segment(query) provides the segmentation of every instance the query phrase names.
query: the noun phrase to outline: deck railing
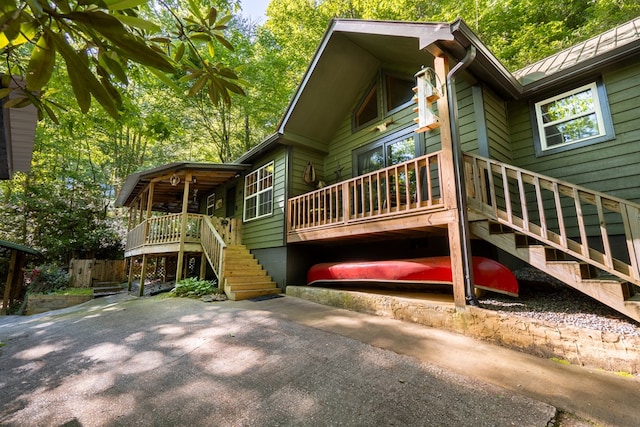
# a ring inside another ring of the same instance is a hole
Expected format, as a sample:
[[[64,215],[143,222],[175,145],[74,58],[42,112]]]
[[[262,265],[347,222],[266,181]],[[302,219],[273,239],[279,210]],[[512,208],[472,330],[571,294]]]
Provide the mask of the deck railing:
[[[217,277],[220,277],[224,266],[224,253],[226,246],[225,242],[222,236],[218,233],[217,228],[211,218],[205,216],[203,219],[203,223],[201,237],[201,242],[203,250]]]
[[[475,155],[464,154],[468,206],[487,216],[543,243],[561,250],[580,260],[592,263],[596,267],[627,280],[638,281],[640,277],[640,205],[596,191]],[[626,243],[613,248],[611,236],[623,234]]]
[[[288,204],[288,228],[289,232],[322,227],[344,225],[363,221],[409,215],[424,211],[442,209],[444,205],[441,195],[442,181],[440,165],[440,151],[423,156],[341,182],[289,199]]]
[[[127,236],[126,250],[130,250],[138,248],[145,245],[154,245],[176,243],[180,243],[180,238],[182,223],[182,214],[169,214],[151,218],[142,222],[129,232]],[[185,242],[199,242],[202,228],[202,215],[194,214],[187,214],[185,234]]]

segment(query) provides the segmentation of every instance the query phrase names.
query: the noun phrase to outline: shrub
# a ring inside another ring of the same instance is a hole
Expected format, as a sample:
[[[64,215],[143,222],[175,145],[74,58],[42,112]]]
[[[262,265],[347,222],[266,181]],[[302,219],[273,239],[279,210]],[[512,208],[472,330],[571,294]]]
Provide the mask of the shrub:
[[[218,289],[214,281],[203,280],[199,280],[196,278],[193,277],[184,279],[177,282],[175,287],[171,292],[172,295],[179,297],[198,297],[218,293]]]
[[[32,294],[46,294],[53,293],[61,289],[68,287],[70,283],[70,274],[64,270],[52,264],[48,264],[33,268],[25,273],[25,281],[28,286],[28,292]]]

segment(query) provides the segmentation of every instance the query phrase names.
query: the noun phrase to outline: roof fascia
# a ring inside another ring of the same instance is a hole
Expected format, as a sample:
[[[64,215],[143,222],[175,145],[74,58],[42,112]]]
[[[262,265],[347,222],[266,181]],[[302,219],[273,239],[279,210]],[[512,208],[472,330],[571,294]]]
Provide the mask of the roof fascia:
[[[251,149],[235,160],[234,163],[241,163],[239,164],[251,163],[251,160],[256,156],[271,148],[273,146],[278,143],[280,138],[282,135],[278,132],[272,134],[266,138],[260,143],[256,146]]]
[[[444,23],[426,23],[391,21],[376,21],[341,19],[332,19],[323,37],[303,78],[285,112],[283,117],[278,126],[278,132],[284,135],[286,126],[317,65],[335,32],[393,36],[398,37],[409,37],[419,39],[419,49],[431,48],[437,40],[453,40],[449,25]]]
[[[451,32],[459,44],[466,49],[470,45],[475,46],[478,52],[477,58],[473,66],[481,66],[488,73],[496,77],[496,82],[508,93],[515,99],[519,98],[523,92],[523,87],[514,76],[498,59],[468,26],[460,17],[451,24]],[[483,58],[483,60],[478,60],[478,57]]]
[[[622,46],[621,48],[612,50],[592,58],[590,58],[566,69],[552,74],[543,78],[527,84],[523,86],[524,91],[523,95],[530,96],[536,93],[562,85],[566,84],[567,80],[573,80],[583,78],[598,72],[602,69],[615,63],[629,59],[640,54],[640,42]]]

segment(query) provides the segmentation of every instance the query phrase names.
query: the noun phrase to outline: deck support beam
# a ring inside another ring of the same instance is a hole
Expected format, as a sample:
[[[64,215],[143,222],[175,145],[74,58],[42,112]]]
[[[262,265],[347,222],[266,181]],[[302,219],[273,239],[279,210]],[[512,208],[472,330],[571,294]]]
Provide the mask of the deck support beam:
[[[458,308],[464,308],[467,303],[465,292],[466,276],[466,269],[464,265],[466,257],[462,252],[468,249],[464,243],[460,225],[461,218],[460,209],[457,193],[457,181],[454,151],[455,149],[451,127],[457,125],[450,120],[449,111],[450,107],[448,99],[450,95],[447,92],[447,96],[443,96],[438,99],[437,104],[440,120],[440,131],[442,154],[442,162],[441,166],[444,190],[443,195],[447,209],[453,213],[453,220],[447,224],[453,285],[454,304]],[[442,84],[447,81],[449,70],[448,59],[444,56],[439,56],[434,58],[434,66],[438,81]]]

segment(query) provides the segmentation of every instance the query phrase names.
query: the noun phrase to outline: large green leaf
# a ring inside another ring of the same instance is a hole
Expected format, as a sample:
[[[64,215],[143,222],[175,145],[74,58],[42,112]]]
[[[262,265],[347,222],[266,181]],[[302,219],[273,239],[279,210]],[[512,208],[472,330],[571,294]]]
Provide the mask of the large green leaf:
[[[43,33],[37,42],[32,52],[26,75],[26,88],[30,91],[39,91],[50,80],[54,67],[56,54],[54,46],[50,39],[49,33]]]
[[[115,11],[118,10],[131,9],[144,4],[148,3],[148,0],[104,0],[104,1],[110,11],[111,10]]]
[[[90,106],[90,97],[92,93],[95,98],[112,117],[117,118],[119,114],[114,100],[93,74],[89,68],[86,58],[74,50],[67,42],[64,37],[54,32],[47,27],[44,27],[44,31],[49,34],[53,42],[65,61],[70,80],[77,100],[82,112],[87,112]]]

